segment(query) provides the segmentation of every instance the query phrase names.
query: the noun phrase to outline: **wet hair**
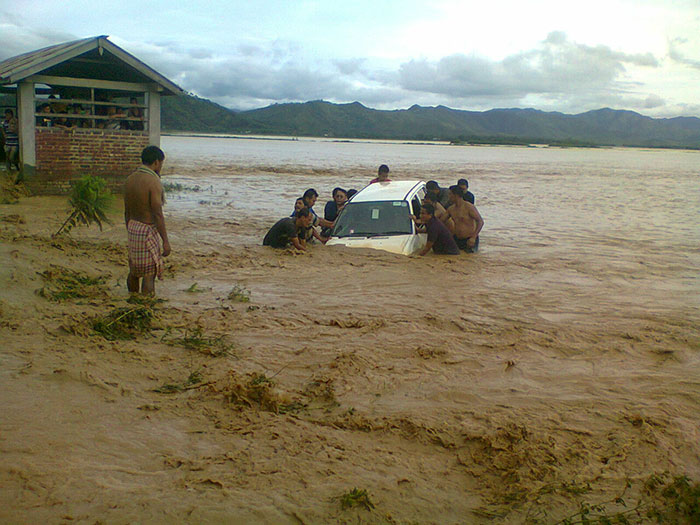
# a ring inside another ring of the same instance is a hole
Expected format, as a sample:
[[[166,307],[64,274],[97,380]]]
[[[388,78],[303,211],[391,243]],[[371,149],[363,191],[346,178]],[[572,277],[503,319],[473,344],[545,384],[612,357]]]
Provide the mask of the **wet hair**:
[[[164,153],[161,149],[156,146],[151,145],[144,148],[141,154],[141,159],[143,164],[148,166],[152,164],[157,161],[163,161],[165,157]]]
[[[313,197],[318,197],[318,194],[316,190],[312,188],[310,188],[305,191],[303,195],[303,198],[305,201]]]
[[[428,203],[424,203],[421,207],[421,209],[425,210],[425,212],[432,216],[436,215],[435,214],[435,208],[432,204]]]
[[[346,194],[348,198],[349,199],[357,193],[357,190],[355,189],[351,189],[347,190]]]
[[[346,194],[347,196],[347,194],[346,190],[340,187],[335,187],[332,192],[332,196],[335,198],[337,192],[342,192]]]
[[[462,178],[458,180],[457,184],[461,186],[462,185],[466,186],[468,189],[469,185],[468,180],[464,178]]]
[[[308,217],[310,214],[309,208],[305,207],[295,212],[295,217]]]
[[[378,174],[388,173],[390,172],[389,167],[385,164],[383,164],[379,166],[378,170]]]
[[[449,191],[451,192],[460,198],[464,197],[464,191],[461,187],[457,185],[452,185],[454,186],[450,186]]]
[[[426,190],[429,191],[439,191],[440,188],[437,182],[433,180],[426,182]]]
[[[299,197],[301,198],[297,198],[295,201],[295,205],[300,201],[304,202],[304,201],[303,197]]]

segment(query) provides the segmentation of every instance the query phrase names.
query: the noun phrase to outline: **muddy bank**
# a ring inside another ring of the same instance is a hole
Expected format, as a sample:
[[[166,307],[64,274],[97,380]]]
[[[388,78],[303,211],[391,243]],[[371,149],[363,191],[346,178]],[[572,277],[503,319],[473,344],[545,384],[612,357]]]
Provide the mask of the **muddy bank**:
[[[545,250],[528,258],[506,246],[491,245],[474,257],[412,259],[378,252],[315,247],[305,254],[267,249],[252,243],[218,242],[209,232],[224,228],[228,236],[260,234],[267,224],[245,214],[228,223],[167,216],[173,250],[164,280],[156,285],[163,302],[146,305],[153,315],[149,328],[132,340],[107,340],[93,329],[95,321],[118,309],[127,309],[125,235],[118,208],[106,230],[76,228],[69,239],[50,238],[65,217],[65,199],[40,197],[0,206],[0,323],[1,351],[0,518],[5,522],[126,522],[397,523],[552,523],[577,511],[581,502],[611,501],[632,480],[626,500],[643,495],[643,481],[663,471],[700,480],[700,382],[696,372],[700,359],[700,315],[683,290],[660,301],[655,290],[630,287],[617,264],[560,257]],[[70,271],[96,279],[86,296],[51,300],[59,276]],[[372,505],[343,508],[343,497],[354,488],[366,490]],[[658,266],[653,277],[661,279],[677,269]]]

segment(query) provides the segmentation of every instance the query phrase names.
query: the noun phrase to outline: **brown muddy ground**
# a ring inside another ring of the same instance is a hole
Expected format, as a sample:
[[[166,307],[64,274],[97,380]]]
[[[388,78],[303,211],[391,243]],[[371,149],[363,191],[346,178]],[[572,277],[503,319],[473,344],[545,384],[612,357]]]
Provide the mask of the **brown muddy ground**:
[[[118,210],[106,230],[76,228],[68,239],[51,240],[65,215],[65,198],[35,197],[0,206],[0,400],[0,521],[7,523],[552,523],[577,511],[580,502],[610,501],[632,480],[626,499],[633,500],[650,474],[665,472],[700,479],[700,320],[683,295],[668,297],[658,309],[643,290],[615,284],[621,268],[588,261],[519,253],[507,247],[454,258],[407,258],[384,253],[315,247],[303,254],[254,246],[217,245],[197,221],[168,219],[173,250],[165,280],[159,282],[153,330],[130,341],[108,341],[91,330],[91,319],[127,305],[125,233]],[[86,298],[53,302],[36,293],[67,269],[106,280]],[[229,344],[225,356],[210,348],[193,350],[174,343],[193,333]],[[340,498],[354,488],[367,490],[373,508],[343,508]],[[206,230],[244,231],[240,216],[237,223],[206,224]],[[235,285],[250,292],[249,303],[228,298]],[[178,386],[173,394],[154,391],[168,384]]]

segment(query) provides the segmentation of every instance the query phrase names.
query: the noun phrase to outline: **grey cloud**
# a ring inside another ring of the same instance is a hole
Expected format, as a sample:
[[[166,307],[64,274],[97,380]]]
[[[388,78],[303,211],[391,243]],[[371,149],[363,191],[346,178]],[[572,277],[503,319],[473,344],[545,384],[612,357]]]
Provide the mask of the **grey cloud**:
[[[696,69],[700,69],[700,60],[695,60],[687,58],[680,48],[687,43],[687,40],[682,38],[677,38],[669,42],[669,49],[668,54],[670,58],[674,61],[691,67]]]
[[[0,12],[0,20],[4,21],[0,24],[0,61],[14,56],[60,43],[75,40],[82,38],[73,34],[55,30],[48,28],[31,28],[19,17],[6,12]]]
[[[353,58],[355,59],[334,60],[333,63],[335,65],[339,72],[345,75],[350,75],[358,72],[365,61],[365,59],[357,58]]]
[[[538,48],[510,56],[499,62],[472,55],[452,55],[435,62],[424,60],[413,60],[401,65],[399,69],[400,84],[407,90],[442,94],[459,98],[467,98],[487,96],[498,97],[522,97],[532,94],[574,93],[593,90],[600,91],[623,88],[618,79],[625,70],[625,63],[639,66],[658,67],[659,63],[651,54],[627,54],[614,51],[605,46],[590,47],[569,41],[563,32],[552,32]]]

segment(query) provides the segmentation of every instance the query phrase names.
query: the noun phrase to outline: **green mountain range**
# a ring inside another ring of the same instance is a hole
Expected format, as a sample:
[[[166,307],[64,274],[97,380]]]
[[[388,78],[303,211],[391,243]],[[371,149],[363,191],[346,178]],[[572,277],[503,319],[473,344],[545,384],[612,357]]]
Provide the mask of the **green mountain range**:
[[[323,101],[277,104],[249,111],[235,112],[210,101],[192,96],[164,97],[162,103],[162,124],[164,131],[229,133],[234,134],[254,134],[410,140],[440,140],[469,143],[538,144],[596,146],[629,146],[700,149],[700,119],[693,117],[681,117],[665,119],[647,117],[631,111],[601,109],[574,115],[530,109],[495,109],[483,112],[455,110],[443,106],[423,107],[415,105],[408,109],[387,111],[368,108],[357,102],[349,104],[335,104]]]

